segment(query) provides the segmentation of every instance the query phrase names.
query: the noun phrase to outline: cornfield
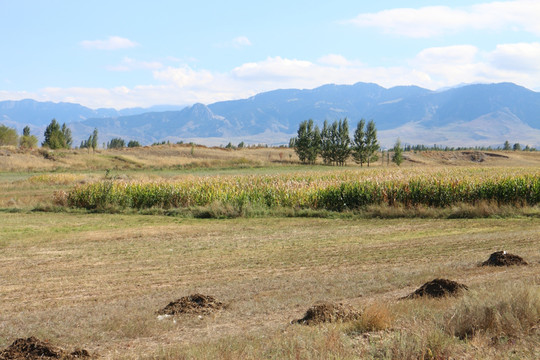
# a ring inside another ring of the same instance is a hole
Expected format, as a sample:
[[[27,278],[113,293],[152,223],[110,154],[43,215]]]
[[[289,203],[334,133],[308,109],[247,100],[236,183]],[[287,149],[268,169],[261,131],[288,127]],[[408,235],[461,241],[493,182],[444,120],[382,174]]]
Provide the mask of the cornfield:
[[[423,170],[395,171],[376,170],[340,171],[328,174],[312,172],[282,175],[261,175],[186,177],[174,180],[144,181],[103,181],[79,185],[67,193],[68,206],[89,209],[105,209],[113,207],[142,209],[149,208],[161,208],[166,209],[208,205],[216,202],[241,207],[249,204],[272,208],[285,207],[339,211],[358,209],[369,205],[386,204],[390,205],[444,207],[460,203],[474,204],[481,201],[495,202],[501,205],[536,205],[540,203],[540,172],[528,170],[484,169]]]

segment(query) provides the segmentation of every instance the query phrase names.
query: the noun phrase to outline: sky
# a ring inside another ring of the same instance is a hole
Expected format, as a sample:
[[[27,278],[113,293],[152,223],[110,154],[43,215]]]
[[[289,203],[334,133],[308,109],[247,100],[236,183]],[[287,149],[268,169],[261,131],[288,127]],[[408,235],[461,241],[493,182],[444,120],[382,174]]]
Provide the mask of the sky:
[[[540,0],[484,1],[480,0],[352,1],[286,0],[261,1],[107,0],[78,1],[74,0],[0,0],[0,100],[17,100],[31,98],[39,101],[74,102],[93,108],[149,107],[155,105],[186,105],[247,98],[261,92],[287,88],[310,89],[326,84],[353,84],[357,82],[372,82],[387,88],[400,85],[415,85],[434,90],[470,83],[512,82],[540,92]]]

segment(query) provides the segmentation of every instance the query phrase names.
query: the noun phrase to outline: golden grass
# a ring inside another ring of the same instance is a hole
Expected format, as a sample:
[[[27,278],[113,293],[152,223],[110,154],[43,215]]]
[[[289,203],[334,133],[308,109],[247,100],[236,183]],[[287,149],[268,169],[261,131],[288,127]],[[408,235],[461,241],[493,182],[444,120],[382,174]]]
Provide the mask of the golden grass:
[[[540,284],[540,257],[538,250],[540,223],[533,219],[467,219],[439,220],[427,219],[347,220],[283,218],[218,220],[193,220],[159,216],[56,213],[1,213],[0,218],[0,265],[3,269],[0,281],[0,347],[6,346],[18,337],[38,336],[67,348],[81,346],[106,358],[151,358],[166,359],[189,358],[389,358],[392,354],[411,358],[433,354],[456,354],[474,358],[477,353],[492,356],[491,346],[502,347],[533,360],[530,348],[536,343],[531,333],[515,342],[493,345],[479,336],[473,346],[450,335],[441,325],[459,306],[461,299],[396,301],[423,283],[436,277],[446,277],[469,285],[472,294],[505,288],[516,281],[536,287]],[[288,323],[302,316],[306,308],[319,300],[343,302],[364,310],[370,316],[357,334],[347,333],[348,324],[319,326],[312,329]],[[228,309],[202,318],[182,315],[174,319],[158,320],[156,312],[172,300],[193,293],[204,293],[230,305]],[[476,266],[494,251],[504,249],[522,256],[532,265],[500,269]]]

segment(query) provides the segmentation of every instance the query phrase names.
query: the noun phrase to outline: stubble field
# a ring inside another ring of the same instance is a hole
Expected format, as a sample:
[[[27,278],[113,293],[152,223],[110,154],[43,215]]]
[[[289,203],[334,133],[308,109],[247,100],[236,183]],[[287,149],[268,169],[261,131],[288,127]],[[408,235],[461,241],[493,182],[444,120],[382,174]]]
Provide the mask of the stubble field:
[[[61,207],[54,203],[55,191],[69,191],[76,183],[100,181],[106,176],[105,169],[74,168],[56,174],[12,171],[1,173],[0,220],[0,350],[9,346],[15,339],[33,336],[64,348],[82,347],[96,357],[116,359],[265,358],[335,359],[450,358],[537,359],[540,355],[540,224],[537,208],[479,212],[482,217],[450,218],[449,214],[422,210],[423,218],[405,215],[402,210],[382,209],[368,213],[253,213],[248,217],[199,219],[183,214],[144,213],[133,211],[98,212]],[[319,301],[338,302],[355,307],[361,314],[358,320],[309,326],[290,322],[303,317],[307,309]],[[160,317],[157,312],[174,300],[197,293],[213,296],[226,305],[225,309],[210,313]],[[434,278],[447,278],[469,286],[457,298],[398,300]],[[223,163],[191,171],[189,176],[271,174],[297,172],[297,166],[262,162],[253,168],[223,168]],[[498,249],[521,255],[530,264],[526,266],[496,267],[478,266]],[[177,169],[116,169],[106,175],[135,178],[183,176]],[[534,158],[528,158],[515,171],[537,172]],[[329,167],[312,168],[317,173],[334,171]],[[459,336],[470,324],[473,330],[464,338]],[[496,163],[506,171],[512,171],[512,165]]]

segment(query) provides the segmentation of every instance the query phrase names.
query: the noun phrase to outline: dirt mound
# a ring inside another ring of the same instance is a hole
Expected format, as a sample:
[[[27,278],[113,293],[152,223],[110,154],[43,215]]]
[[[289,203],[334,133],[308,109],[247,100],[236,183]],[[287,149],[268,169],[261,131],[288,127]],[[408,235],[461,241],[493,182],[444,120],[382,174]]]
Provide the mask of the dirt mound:
[[[20,338],[16,340],[8,347],[0,352],[0,360],[23,360],[46,359],[70,359],[89,358],[90,354],[85,349],[78,349],[70,353],[58,347],[56,347],[46,342],[41,341],[34,337],[29,337],[28,339]]]
[[[211,296],[199,294],[188,295],[175,301],[171,302],[164,308],[157,312],[160,315],[171,315],[187,313],[188,314],[206,314],[217,310],[224,309],[225,305]]]
[[[522,265],[528,265],[528,263],[520,256],[508,253],[505,251],[498,251],[491,254],[488,260],[482,262],[481,266],[501,266]]]
[[[468,290],[467,286],[448,279],[442,279],[438,278],[426,283],[419,288],[415,291],[407,296],[406,296],[401,299],[411,299],[421,297],[425,297],[438,298],[448,296],[455,296],[459,294],[463,289]]]
[[[339,303],[319,302],[308,309],[303,318],[294,321],[291,323],[296,323],[308,325],[312,325],[327,322],[343,322],[357,319],[361,316],[360,312],[356,310],[351,306]]]

